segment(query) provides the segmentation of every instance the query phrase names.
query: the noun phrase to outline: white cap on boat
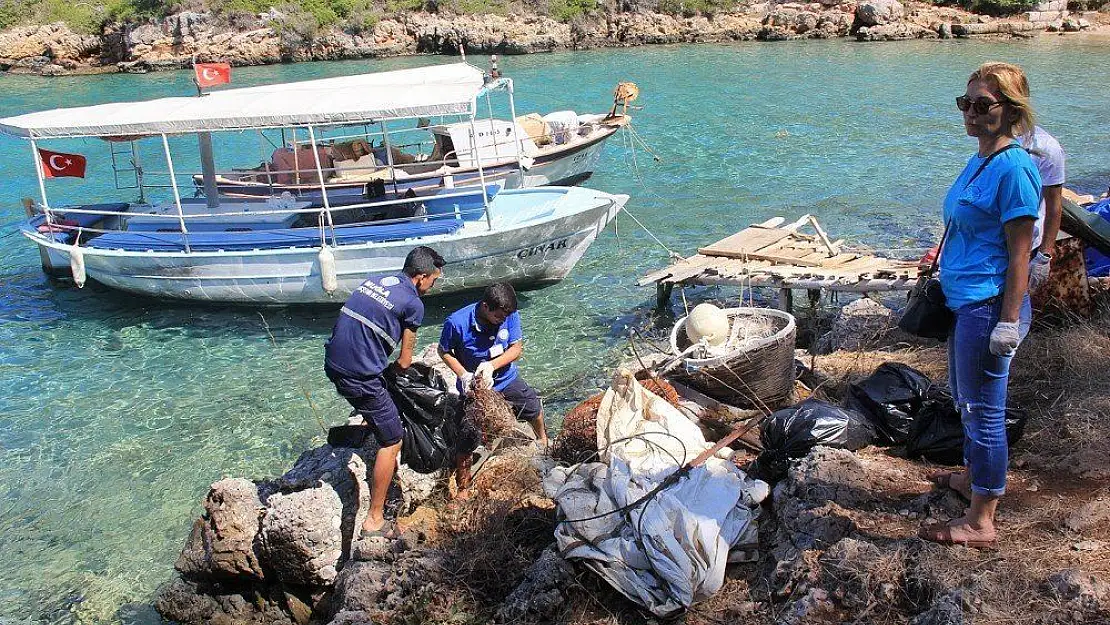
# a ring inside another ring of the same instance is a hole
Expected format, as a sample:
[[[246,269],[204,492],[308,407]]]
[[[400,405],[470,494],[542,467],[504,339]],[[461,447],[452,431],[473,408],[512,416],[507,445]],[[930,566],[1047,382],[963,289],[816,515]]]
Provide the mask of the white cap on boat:
[[[719,345],[725,342],[729,336],[730,327],[728,315],[720,308],[710,303],[703,303],[696,306],[691,312],[686,321],[686,334],[691,343],[697,344],[703,340],[709,345],[714,346]]]

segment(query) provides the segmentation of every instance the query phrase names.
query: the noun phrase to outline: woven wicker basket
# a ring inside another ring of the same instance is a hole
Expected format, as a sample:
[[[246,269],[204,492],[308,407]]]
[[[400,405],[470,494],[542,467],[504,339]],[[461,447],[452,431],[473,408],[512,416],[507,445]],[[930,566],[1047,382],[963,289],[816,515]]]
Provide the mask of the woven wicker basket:
[[[759,316],[771,320],[774,329],[771,335],[755,341],[732,353],[712,358],[684,358],[681,365],[670,374],[673,378],[715,399],[739,407],[776,409],[790,400],[794,383],[794,357],[796,326],[794,317],[788,313],[774,309],[741,307],[724,309],[730,320],[739,316]],[[670,336],[670,346],[673,354],[679,355],[691,345],[684,330],[687,318],[683,317],[675,325]]]

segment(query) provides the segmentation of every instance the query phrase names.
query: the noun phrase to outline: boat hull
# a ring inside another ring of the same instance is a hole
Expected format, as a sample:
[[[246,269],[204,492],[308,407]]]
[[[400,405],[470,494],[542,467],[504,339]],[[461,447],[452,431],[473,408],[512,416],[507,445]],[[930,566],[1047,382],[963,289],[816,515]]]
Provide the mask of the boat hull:
[[[489,229],[486,222],[471,222],[454,234],[383,243],[367,243],[332,247],[339,287],[331,293],[324,291],[318,256],[320,248],[293,248],[237,252],[171,253],[134,252],[81,248],[88,277],[117,290],[163,299],[258,305],[277,305],[342,303],[366,278],[400,272],[406,254],[416,245],[429,245],[449,262],[431,295],[446,294],[485,287],[496,282],[507,282],[523,287],[557,282],[566,277],[604,228],[623,207],[628,197],[583,189],[571,189],[592,194],[596,200],[588,208],[535,223],[529,222],[518,227]],[[53,260],[56,268],[69,268],[69,246],[31,236]]]

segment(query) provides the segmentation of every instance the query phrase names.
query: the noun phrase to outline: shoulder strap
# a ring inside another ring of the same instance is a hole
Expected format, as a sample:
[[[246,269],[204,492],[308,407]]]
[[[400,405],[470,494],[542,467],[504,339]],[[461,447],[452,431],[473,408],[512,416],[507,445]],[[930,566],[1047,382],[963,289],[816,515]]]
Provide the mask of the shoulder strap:
[[[973,181],[980,175],[995,157],[1002,153],[1011,149],[1019,148],[1021,146],[1014,143],[1010,143],[991,154],[982,162],[976,171],[966,184],[965,189],[970,186]]]
[[[1010,143],[991,154],[982,162],[976,171],[966,184],[965,189],[971,185],[974,181],[985,169],[994,158],[1000,154],[1008,150],[1021,147],[1014,143]],[[938,247],[938,252],[931,265],[930,274],[935,274],[937,266],[951,223],[951,218],[946,223],[944,231]]]

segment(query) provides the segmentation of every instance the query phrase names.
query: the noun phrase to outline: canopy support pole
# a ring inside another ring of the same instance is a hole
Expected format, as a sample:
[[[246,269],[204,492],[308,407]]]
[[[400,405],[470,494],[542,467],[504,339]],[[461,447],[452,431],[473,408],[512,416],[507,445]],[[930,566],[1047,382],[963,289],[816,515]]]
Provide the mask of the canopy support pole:
[[[293,153],[294,179],[295,184],[300,185],[300,177],[298,153],[298,147],[296,129],[295,127],[291,129],[291,141]]]
[[[262,129],[258,129],[259,141],[259,146],[261,161],[262,164],[266,173],[266,178],[270,191],[270,195],[274,194],[273,184],[273,179],[271,172],[270,162],[267,157],[265,152],[266,148],[265,144],[266,140]],[[284,140],[284,128],[283,130],[283,142]]]
[[[35,169],[36,173],[42,201],[42,207],[47,225],[52,225],[53,221],[48,202],[47,197],[44,180],[45,177],[43,172],[41,160],[35,138],[30,138],[30,144],[35,165]]]
[[[514,85],[512,79],[507,79],[507,88],[509,96],[509,100],[511,121],[511,128],[514,135],[514,140],[516,147],[515,151],[520,179],[520,188],[525,188],[523,165],[522,141],[519,135],[520,126],[516,122],[516,115],[514,89]]]
[[[205,193],[207,208],[215,208],[219,206],[219,194],[215,176],[215,167],[212,146],[212,138],[210,132],[200,132],[198,135],[198,143],[200,155],[202,171],[203,189]]]
[[[330,207],[330,202],[327,193],[320,160],[313,126],[307,126],[311,148],[318,176],[323,199],[324,208],[329,227],[332,233],[333,245],[336,245],[334,224]]]
[[[383,139],[383,144],[386,154],[386,160],[389,167],[393,185],[393,192],[395,196],[399,195],[397,184],[396,171],[393,160],[391,146],[384,120],[380,124],[382,129]]]
[[[137,141],[131,140],[132,160],[132,166],[135,172],[136,182],[139,192],[139,196],[138,200],[140,203],[145,202],[145,186],[144,173],[142,165]]]
[[[179,221],[180,229],[183,235],[184,246],[186,253],[191,253],[191,250],[188,238],[188,232],[186,226],[174,168],[173,165],[167,135],[163,132],[161,135],[169,174]]]
[[[487,192],[485,175],[481,157],[478,150],[476,125],[474,112],[472,111],[470,117],[470,124],[471,130],[470,134],[472,155],[473,154],[477,165],[488,229],[492,231],[492,219],[490,213],[489,198]]]
[[[486,104],[487,102],[488,119],[490,122],[490,127],[494,139],[493,143],[495,159],[499,159],[499,148],[498,146],[499,142],[497,138],[497,132],[493,123],[494,117],[493,115],[491,98],[488,89],[485,94]]]

